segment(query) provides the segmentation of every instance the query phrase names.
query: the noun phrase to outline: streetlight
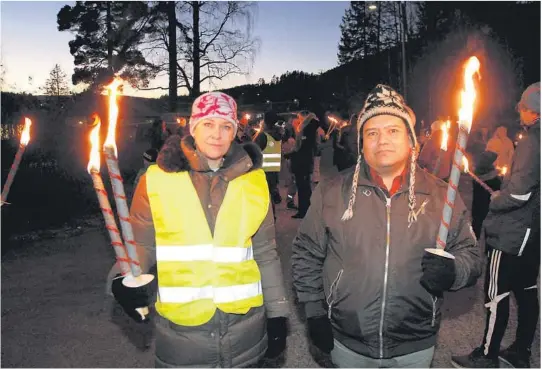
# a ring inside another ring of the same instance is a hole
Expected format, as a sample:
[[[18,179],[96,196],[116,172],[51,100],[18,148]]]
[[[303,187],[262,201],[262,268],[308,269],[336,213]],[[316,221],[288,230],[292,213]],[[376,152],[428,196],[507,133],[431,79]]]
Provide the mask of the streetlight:
[[[368,7],[369,10],[375,10],[377,9],[377,5],[373,4],[370,4]]]

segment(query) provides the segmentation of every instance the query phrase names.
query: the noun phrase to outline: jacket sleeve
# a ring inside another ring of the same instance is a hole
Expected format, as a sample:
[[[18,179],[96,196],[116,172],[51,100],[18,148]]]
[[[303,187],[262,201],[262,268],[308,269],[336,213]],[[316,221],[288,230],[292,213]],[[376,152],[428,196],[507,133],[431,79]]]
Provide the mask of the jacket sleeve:
[[[467,209],[459,194],[456,198],[452,218],[451,227],[448,234],[446,251],[450,252],[455,258],[456,279],[450,290],[458,290],[462,288],[474,285],[482,272],[482,261],[480,253],[480,248],[477,243],[475,235],[473,231]]]
[[[296,236],[293,242],[292,251],[292,269],[293,285],[296,291],[299,301],[305,304],[305,312],[307,317],[321,316],[326,314],[324,302],[325,298],[323,286],[323,266],[327,251],[327,235],[322,214],[323,204],[321,187],[325,183],[321,183],[315,190],[311,199],[311,204],[304,218],[301,223]]]
[[[280,259],[278,255],[275,234],[274,218],[270,202],[268,212],[262,224],[252,239],[254,258],[259,268],[261,275],[261,281],[267,318],[284,317],[288,316],[290,311],[287,299]]]
[[[147,194],[146,183],[146,174],[142,174],[140,178],[133,196],[130,212],[130,219],[132,226],[136,248],[141,268],[144,274],[149,273],[150,269],[156,264],[155,239],[155,233],[149,201]],[[116,275],[120,273],[119,263],[115,263],[109,272],[107,278],[106,293],[111,295],[111,281]]]
[[[525,205],[535,190],[540,184],[540,153],[534,138],[528,135],[518,146],[515,151],[510,176],[504,187],[495,198],[492,199],[489,209],[493,212],[508,212],[519,208]]]

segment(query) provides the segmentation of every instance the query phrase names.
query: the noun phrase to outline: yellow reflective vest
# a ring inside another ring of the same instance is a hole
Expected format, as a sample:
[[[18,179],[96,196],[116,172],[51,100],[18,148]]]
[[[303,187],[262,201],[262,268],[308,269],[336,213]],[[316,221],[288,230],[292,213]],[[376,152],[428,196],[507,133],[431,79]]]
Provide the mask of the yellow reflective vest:
[[[272,136],[265,132],[264,132],[267,137],[267,144],[263,152],[263,168],[265,172],[280,172],[281,164],[281,140],[275,140]]]
[[[245,314],[251,307],[263,306],[263,300],[260,271],[254,259],[251,238],[258,230],[268,212],[269,202],[269,193],[264,172],[260,169],[249,172],[229,182],[224,199],[218,213],[213,237],[197,193],[187,172],[166,173],[156,165],[151,165],[147,171],[147,189],[156,235],[156,250],[158,281],[158,299],[156,303],[156,310],[160,315],[176,324],[186,326],[197,326],[207,323],[218,309],[226,313]]]

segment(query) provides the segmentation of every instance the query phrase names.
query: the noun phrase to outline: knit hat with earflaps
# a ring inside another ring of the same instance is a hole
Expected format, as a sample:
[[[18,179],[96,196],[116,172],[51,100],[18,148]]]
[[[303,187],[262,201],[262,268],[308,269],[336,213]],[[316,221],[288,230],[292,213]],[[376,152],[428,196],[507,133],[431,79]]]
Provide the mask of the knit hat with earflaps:
[[[410,164],[409,189],[409,213],[408,218],[409,226],[417,220],[415,209],[416,201],[414,190],[415,181],[416,161],[418,146],[414,128],[416,120],[415,114],[410,107],[408,107],[403,97],[387,85],[379,84],[368,95],[363,108],[360,112],[357,123],[358,137],[358,157],[353,178],[351,193],[348,204],[348,206],[341,219],[345,221],[353,218],[353,210],[355,202],[359,176],[363,155],[361,148],[361,139],[364,125],[366,121],[373,117],[380,115],[392,115],[403,119],[407,127],[413,148]]]

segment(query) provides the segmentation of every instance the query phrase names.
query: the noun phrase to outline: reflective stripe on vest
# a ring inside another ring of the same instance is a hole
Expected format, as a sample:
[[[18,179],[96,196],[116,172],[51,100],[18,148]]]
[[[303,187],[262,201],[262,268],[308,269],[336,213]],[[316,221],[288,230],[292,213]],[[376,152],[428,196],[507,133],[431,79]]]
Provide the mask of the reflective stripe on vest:
[[[166,173],[153,164],[147,171],[147,189],[156,235],[156,251],[158,275],[158,300],[155,308],[161,316],[179,325],[194,326],[204,324],[211,319],[217,308],[227,313],[244,314],[252,307],[263,306],[263,300],[260,271],[253,257],[251,237],[256,233],[268,212],[269,204],[268,186],[262,169],[249,172],[229,182],[224,199],[218,213],[213,238],[197,193],[187,172],[173,173]]]
[[[281,164],[281,140],[275,140],[272,136],[265,132],[264,132],[267,138],[267,144],[263,152],[263,161],[262,168],[267,172],[280,172]]]

